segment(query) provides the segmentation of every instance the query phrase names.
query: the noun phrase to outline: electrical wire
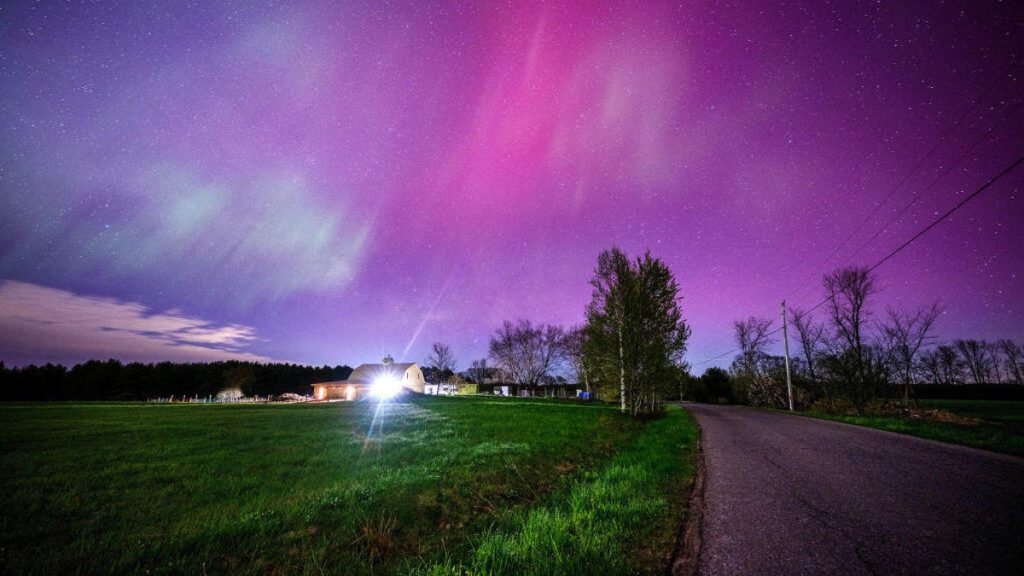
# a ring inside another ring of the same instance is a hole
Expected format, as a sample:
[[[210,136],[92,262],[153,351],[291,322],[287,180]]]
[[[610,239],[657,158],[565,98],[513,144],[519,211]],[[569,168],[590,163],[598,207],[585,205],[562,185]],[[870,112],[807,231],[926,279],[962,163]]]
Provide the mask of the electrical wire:
[[[1022,155],[997,174],[991,178],[969,195],[901,244],[865,270],[867,274],[872,272],[912,244],[915,241],[944,221],[965,205],[977,197],[1024,162],[1024,155]],[[691,366],[698,366],[713,361],[740,350],[740,346],[728,351],[692,364]],[[828,302],[829,298],[827,297],[803,313],[809,313]],[[767,334],[768,337],[777,333],[783,329],[779,327]]]

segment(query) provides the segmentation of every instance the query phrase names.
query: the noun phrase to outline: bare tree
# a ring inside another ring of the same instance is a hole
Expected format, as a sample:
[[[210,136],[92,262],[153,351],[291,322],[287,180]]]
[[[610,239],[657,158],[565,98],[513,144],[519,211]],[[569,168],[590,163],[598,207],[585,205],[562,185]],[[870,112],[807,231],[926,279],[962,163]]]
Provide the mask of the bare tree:
[[[940,384],[960,384],[963,380],[963,373],[965,366],[958,353],[954,347],[947,345],[939,345],[935,351],[941,376]]]
[[[734,321],[734,334],[740,350],[737,364],[741,372],[750,376],[756,376],[759,371],[759,360],[766,354],[765,350],[772,342],[770,331],[772,324],[772,320],[766,318],[752,316],[745,320]]]
[[[1000,383],[1004,382],[1003,370],[1003,366],[1000,358],[1001,354],[1000,348],[997,342],[993,342],[983,341],[983,345],[987,348],[990,359],[990,381],[994,383]]]
[[[925,350],[920,353],[916,368],[919,378],[924,382],[930,384],[943,384],[943,374],[939,357],[937,350]]]
[[[983,341],[973,340],[954,340],[954,346],[959,353],[962,360],[973,383],[978,384],[985,383],[990,380],[995,358],[990,355],[990,349]]]
[[[531,387],[537,386],[562,358],[564,331],[561,327],[541,324],[534,327],[529,320],[519,320],[516,324],[506,320],[492,337],[489,346],[489,353],[492,360],[516,382]]]
[[[489,375],[489,369],[486,357],[472,361],[469,371],[469,375],[473,380],[479,384],[483,384]]]
[[[1009,339],[1002,339],[996,343],[1005,360],[1005,367],[1008,379],[1015,384],[1024,384],[1024,347]]]
[[[426,364],[437,372],[439,380],[437,390],[439,395],[441,391],[442,381],[450,379],[454,373],[456,364],[454,355],[450,346],[441,342],[434,342],[431,347],[431,353],[427,356]]]
[[[807,312],[794,308],[791,312],[791,318],[807,368],[807,374],[811,382],[816,382],[818,378],[817,361],[827,340],[827,335],[824,325],[814,322]]]
[[[823,283],[826,291],[828,310],[835,330],[847,347],[858,357],[862,357],[865,346],[865,335],[864,330],[869,314],[866,301],[877,292],[874,278],[867,268],[859,267],[842,267],[825,276]]]
[[[917,355],[923,346],[933,338],[932,327],[940,312],[939,305],[933,304],[929,309],[906,310],[890,307],[887,311],[887,321],[881,328],[896,368],[903,382],[904,404],[909,405],[910,388],[913,382]]]
[[[734,360],[731,368],[736,377],[735,384],[738,399],[754,405],[775,405],[778,399],[779,385],[782,381],[777,382],[770,377],[771,359],[766,350],[772,341],[771,334],[772,321],[766,318],[751,316],[749,319],[734,321],[734,334],[740,351]]]
[[[827,309],[834,333],[833,351],[829,362],[833,373],[859,410],[874,396],[877,380],[882,376],[880,355],[873,349],[869,350],[866,330],[870,314],[867,301],[878,292],[874,277],[868,267],[840,267],[824,277],[823,284],[826,294]]]
[[[585,329],[579,325],[566,331],[563,342],[565,357],[576,379],[577,383],[583,384],[585,391],[590,392],[590,386],[588,370],[586,365],[585,356]]]

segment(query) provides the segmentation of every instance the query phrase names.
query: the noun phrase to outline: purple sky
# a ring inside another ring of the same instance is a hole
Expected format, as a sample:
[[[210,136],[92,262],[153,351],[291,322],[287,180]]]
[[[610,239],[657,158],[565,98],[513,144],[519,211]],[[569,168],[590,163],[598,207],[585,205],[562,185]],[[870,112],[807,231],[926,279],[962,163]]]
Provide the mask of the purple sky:
[[[520,317],[569,325],[581,322],[597,253],[615,244],[634,254],[647,247],[671,266],[683,288],[685,315],[694,328],[688,359],[694,363],[732,347],[731,321],[753,314],[777,317],[780,299],[805,307],[820,299],[820,274],[841,262],[871,264],[1024,153],[1021,66],[1022,12],[1014,3],[718,2],[512,3],[415,2],[389,3],[151,3],[5,3],[0,9],[0,354],[9,363],[78,361],[93,356],[148,360],[242,357],[353,365],[385,355],[421,362],[434,339],[452,343],[461,368],[486,353],[487,338],[502,320]],[[882,305],[942,303],[941,337],[1024,337],[1024,168],[1020,168],[879,269]],[[984,98],[902,187],[892,190],[984,93]],[[919,192],[918,202],[865,246]]]

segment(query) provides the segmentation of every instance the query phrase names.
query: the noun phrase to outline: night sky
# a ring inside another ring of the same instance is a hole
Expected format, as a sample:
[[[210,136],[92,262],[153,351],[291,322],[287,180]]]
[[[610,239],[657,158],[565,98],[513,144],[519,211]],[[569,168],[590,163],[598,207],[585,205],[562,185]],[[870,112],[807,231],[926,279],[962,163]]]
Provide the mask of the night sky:
[[[462,368],[486,353],[488,337],[503,319],[569,324],[581,323],[598,252],[615,244],[634,255],[648,247],[676,272],[693,334],[687,358],[694,363],[732,348],[732,320],[754,314],[777,318],[781,299],[805,308],[821,299],[820,274],[840,263],[872,264],[1024,153],[1022,10],[1013,2],[615,2],[389,2],[256,3],[177,3],[4,2],[0,10],[0,357],[9,364],[114,357],[129,360],[243,358],[354,365],[392,354],[399,360],[423,361],[432,340],[450,342]],[[879,306],[941,304],[940,337],[1024,337],[1024,166],[879,268]]]

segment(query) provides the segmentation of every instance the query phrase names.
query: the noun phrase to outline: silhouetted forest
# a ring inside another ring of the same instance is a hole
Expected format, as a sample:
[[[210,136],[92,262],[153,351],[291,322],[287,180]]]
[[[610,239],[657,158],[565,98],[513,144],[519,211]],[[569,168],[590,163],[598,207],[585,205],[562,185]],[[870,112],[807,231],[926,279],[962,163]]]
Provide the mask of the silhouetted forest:
[[[347,378],[353,369],[348,366],[318,367],[289,364],[263,364],[235,361],[204,363],[125,363],[115,360],[100,361],[92,360],[69,369],[63,366],[50,364],[9,369],[0,361],[0,400],[143,400],[159,397],[201,397],[214,396],[226,389],[238,389],[247,396],[274,396],[286,393],[311,394],[311,383]]]

